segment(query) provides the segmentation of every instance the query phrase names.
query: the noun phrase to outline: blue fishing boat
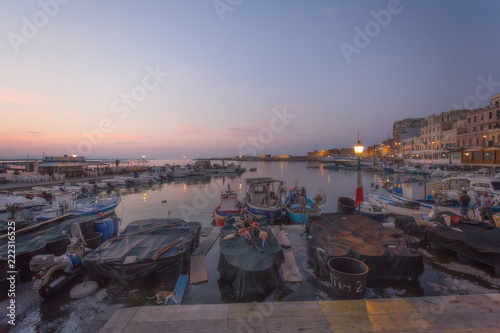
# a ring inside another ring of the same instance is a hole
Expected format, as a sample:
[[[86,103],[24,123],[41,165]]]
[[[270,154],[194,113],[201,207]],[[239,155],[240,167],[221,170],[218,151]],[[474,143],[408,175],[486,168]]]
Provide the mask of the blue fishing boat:
[[[115,209],[121,201],[121,197],[117,196],[118,197],[104,198],[97,198],[99,199],[92,198],[82,203],[77,203],[76,208],[70,211],[73,215],[81,216],[79,215],[97,215],[101,213],[105,213]]]
[[[77,216],[88,215],[97,215],[101,213],[103,214],[115,209],[121,201],[121,196],[107,197],[97,197],[89,195],[87,198],[77,199],[77,194],[68,192],[69,193],[58,193],[53,195],[52,200],[52,208],[45,209],[37,213],[35,217],[38,222],[44,222],[59,216],[70,213]]]
[[[245,205],[248,211],[255,215],[264,215],[268,221],[274,221],[282,219],[283,215],[282,208],[283,203],[282,201],[282,197],[286,192],[283,181],[271,179],[265,179],[254,181],[249,183],[249,187],[245,199]]]
[[[338,165],[335,163],[325,163],[323,166],[323,168],[330,169],[335,169],[333,170],[339,169],[339,165]]]
[[[290,190],[288,195],[285,198],[284,205],[286,214],[294,223],[305,224],[309,216],[319,216],[321,210],[320,205],[318,201],[326,202],[326,197],[321,189],[319,190],[317,195],[314,200],[307,196],[305,187],[300,188],[300,190],[297,186]],[[306,200],[306,205],[305,209],[301,209],[299,202],[299,198],[302,194]]]

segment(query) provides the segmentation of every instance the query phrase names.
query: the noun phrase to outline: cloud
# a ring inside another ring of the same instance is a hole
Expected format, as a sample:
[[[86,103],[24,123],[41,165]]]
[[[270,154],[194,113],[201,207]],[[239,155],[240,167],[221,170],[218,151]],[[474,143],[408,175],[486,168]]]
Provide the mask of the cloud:
[[[35,131],[27,131],[27,133],[34,134],[39,134],[43,132]]]
[[[34,102],[38,102],[47,100],[47,97],[40,94],[26,92],[2,85],[0,85],[0,102],[8,102],[22,104],[30,104]]]
[[[189,134],[199,134],[206,133],[210,132],[210,131],[206,125],[200,125],[202,126],[194,125],[185,125],[176,123],[175,125],[178,129],[179,130],[175,133],[180,135]]]
[[[235,126],[237,127],[232,127],[227,129],[226,131],[222,133],[222,135],[239,137],[242,136],[253,135],[257,135],[261,127],[255,126]]]
[[[129,145],[136,144],[143,144],[143,142],[139,142],[129,141],[128,142],[126,141],[124,142],[112,142],[112,144],[122,145],[131,144]]]

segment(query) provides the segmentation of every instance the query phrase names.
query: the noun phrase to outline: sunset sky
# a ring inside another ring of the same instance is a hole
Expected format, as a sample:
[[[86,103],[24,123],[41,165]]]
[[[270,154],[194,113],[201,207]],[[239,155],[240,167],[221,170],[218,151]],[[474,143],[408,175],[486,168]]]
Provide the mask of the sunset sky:
[[[303,155],[312,150],[354,146],[358,131],[364,145],[374,145],[392,135],[392,122],[408,117],[423,117],[452,109],[489,105],[491,95],[500,93],[500,1],[442,1],[350,1],[236,0],[122,1],[42,0],[38,1],[2,1],[0,22],[0,158],[69,154],[74,152],[92,158],[135,158],[144,154],[150,158],[208,157],[258,153]]]

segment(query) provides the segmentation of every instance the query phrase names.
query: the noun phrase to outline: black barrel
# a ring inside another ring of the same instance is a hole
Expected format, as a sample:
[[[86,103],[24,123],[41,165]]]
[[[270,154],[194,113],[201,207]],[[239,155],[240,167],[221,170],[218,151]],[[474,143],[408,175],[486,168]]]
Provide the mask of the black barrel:
[[[87,221],[79,223],[80,225],[80,229],[82,233],[84,235],[93,231],[94,226],[95,222],[95,220],[90,220],[88,221]]]
[[[340,197],[338,200],[337,213],[344,214],[353,214],[355,209],[355,202],[353,199],[346,197]]]
[[[330,273],[330,279],[332,284],[334,297],[338,299],[362,299],[364,294],[366,283],[367,274],[369,270],[368,266],[362,262],[356,259],[347,257],[340,257],[336,258],[333,258],[328,261],[328,266]]]
[[[86,247],[91,249],[94,250],[101,244],[101,239],[102,233],[98,232],[90,232],[84,236],[85,244],[86,242]]]

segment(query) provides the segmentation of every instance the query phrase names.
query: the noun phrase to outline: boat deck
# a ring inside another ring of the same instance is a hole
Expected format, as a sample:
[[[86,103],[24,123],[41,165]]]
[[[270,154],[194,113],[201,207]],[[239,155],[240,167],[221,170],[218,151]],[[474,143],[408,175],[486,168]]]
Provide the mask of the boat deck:
[[[194,305],[133,307],[118,310],[102,328],[100,332],[258,332],[472,332],[498,332],[500,327],[500,294],[485,294],[436,297],[397,298],[364,300],[247,303]]]

